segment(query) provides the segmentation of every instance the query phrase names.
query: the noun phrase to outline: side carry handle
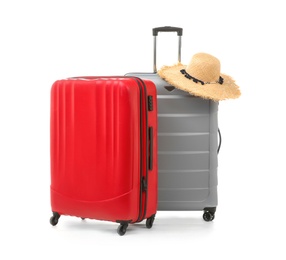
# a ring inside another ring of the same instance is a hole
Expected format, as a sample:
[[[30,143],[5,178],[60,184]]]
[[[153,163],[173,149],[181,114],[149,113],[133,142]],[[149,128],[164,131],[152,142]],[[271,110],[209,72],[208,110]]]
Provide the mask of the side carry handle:
[[[220,129],[218,128],[219,142],[217,152],[218,155],[221,147],[222,139]]]
[[[153,28],[154,44],[154,48],[153,65],[153,69],[154,73],[157,73],[157,41],[158,32],[177,32],[178,38],[178,62],[181,62],[181,38],[183,33],[183,29],[179,27],[165,26],[163,27],[159,27]]]
[[[150,171],[153,169],[153,127],[149,127],[149,160],[148,167]]]

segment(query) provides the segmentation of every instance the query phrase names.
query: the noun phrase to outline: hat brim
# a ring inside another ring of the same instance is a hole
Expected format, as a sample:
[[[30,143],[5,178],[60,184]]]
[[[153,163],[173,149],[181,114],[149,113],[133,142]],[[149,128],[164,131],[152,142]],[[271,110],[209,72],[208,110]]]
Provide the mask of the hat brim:
[[[235,83],[235,82],[230,76],[223,74],[220,76],[224,79],[223,84],[216,83],[214,84],[205,84],[203,85],[199,83],[195,83],[194,81],[187,78],[179,71],[182,69],[186,69],[187,66],[180,63],[173,66],[164,66],[158,71],[158,75],[163,79],[173,86],[179,89],[190,93],[195,96],[201,97],[205,99],[210,99],[215,101],[219,101],[227,99],[233,99],[238,98],[241,94],[239,87]]]

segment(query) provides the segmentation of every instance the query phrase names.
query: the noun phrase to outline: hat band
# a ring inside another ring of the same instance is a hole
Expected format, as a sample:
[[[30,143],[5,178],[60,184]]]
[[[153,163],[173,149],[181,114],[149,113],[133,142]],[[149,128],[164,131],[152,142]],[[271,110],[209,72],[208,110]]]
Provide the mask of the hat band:
[[[193,80],[193,82],[198,83],[198,82],[202,84],[200,85],[209,84],[215,84],[220,83],[218,84],[223,84],[224,79],[220,76],[218,81],[214,82],[205,82],[194,77],[187,73],[185,69],[180,70],[180,72],[188,79]]]

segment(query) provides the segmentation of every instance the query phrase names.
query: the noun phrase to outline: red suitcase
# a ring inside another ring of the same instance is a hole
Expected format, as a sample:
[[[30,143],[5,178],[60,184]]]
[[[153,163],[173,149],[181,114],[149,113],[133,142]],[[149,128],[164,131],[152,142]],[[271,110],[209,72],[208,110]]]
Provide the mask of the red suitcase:
[[[152,227],[157,209],[157,110],[156,87],[151,81],[138,79],[137,77],[79,77],[56,81],[51,88],[51,145],[51,184],[50,188],[52,215],[49,223],[56,225],[61,215],[67,215],[100,220],[105,220],[120,223],[117,231],[119,235],[124,235],[129,223],[140,222],[145,219],[147,228]]]

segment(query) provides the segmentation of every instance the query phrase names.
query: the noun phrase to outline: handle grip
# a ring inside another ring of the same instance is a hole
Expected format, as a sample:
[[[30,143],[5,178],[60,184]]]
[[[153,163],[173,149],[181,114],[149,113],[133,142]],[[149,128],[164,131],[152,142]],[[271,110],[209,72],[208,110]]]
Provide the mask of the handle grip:
[[[177,32],[178,37],[179,36],[182,36],[183,32],[183,29],[179,27],[165,26],[163,27],[159,27],[153,28],[153,36],[157,36],[158,34],[158,32]]]

